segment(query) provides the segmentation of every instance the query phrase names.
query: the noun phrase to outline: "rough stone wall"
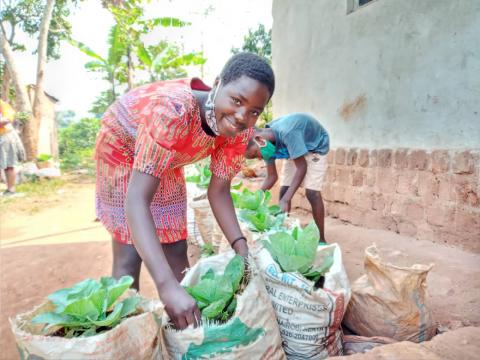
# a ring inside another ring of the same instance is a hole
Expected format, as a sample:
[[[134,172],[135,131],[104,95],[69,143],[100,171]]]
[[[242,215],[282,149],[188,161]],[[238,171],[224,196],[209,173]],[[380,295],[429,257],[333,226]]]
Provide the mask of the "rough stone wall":
[[[344,147],[330,150],[328,157],[329,165],[322,194],[328,215],[356,225],[393,231],[416,238],[455,245],[471,251],[480,253],[480,150],[456,151],[452,150],[390,149],[379,149],[373,150]],[[309,209],[309,204],[301,194],[294,201],[294,205]]]

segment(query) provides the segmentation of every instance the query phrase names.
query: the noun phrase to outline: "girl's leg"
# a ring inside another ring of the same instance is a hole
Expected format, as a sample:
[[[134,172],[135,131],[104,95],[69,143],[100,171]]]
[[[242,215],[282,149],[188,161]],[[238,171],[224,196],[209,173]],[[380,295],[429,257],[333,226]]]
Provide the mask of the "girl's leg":
[[[5,173],[7,188],[8,191],[14,192],[15,190],[15,171],[13,167],[7,167],[4,171]]]
[[[112,238],[113,262],[112,272],[112,276],[117,279],[125,275],[129,275],[133,277],[134,281],[132,287],[139,290],[139,279],[142,260],[134,246],[127,244],[123,244],[119,242]]]
[[[281,200],[284,194],[288,191],[289,187],[290,186],[281,186],[279,192],[279,201]]]
[[[174,243],[168,244],[162,244],[162,247],[167,260],[175,276],[179,282],[183,279],[184,275],[184,270],[189,267],[187,252],[188,245],[186,240],[181,240]]]

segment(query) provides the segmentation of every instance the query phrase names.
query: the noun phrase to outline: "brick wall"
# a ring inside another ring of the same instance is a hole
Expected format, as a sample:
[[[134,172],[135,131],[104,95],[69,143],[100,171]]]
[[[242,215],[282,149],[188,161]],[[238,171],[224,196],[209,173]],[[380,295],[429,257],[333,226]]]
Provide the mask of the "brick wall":
[[[373,150],[350,148],[339,148],[330,151],[328,158],[329,167],[326,176],[323,196],[328,215],[356,225],[393,231],[421,239],[447,243],[480,253],[480,151],[451,151],[441,150],[429,151],[413,149],[383,149]],[[296,204],[308,208],[308,202],[297,199]]]

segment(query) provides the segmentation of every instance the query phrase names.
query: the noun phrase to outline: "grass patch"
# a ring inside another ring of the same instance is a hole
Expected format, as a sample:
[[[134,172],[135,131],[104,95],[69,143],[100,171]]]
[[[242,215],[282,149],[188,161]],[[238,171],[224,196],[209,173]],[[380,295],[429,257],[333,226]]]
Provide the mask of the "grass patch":
[[[34,180],[23,183],[16,185],[16,190],[18,193],[22,193],[26,196],[40,196],[49,195],[55,192],[65,185],[67,181],[61,178],[47,179],[43,179],[39,178]]]

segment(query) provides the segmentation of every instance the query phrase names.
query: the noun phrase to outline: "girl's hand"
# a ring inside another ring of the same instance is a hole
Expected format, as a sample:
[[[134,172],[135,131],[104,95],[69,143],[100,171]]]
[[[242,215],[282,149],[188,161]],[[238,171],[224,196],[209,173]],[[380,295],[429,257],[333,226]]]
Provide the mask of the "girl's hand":
[[[187,293],[181,285],[177,283],[173,283],[164,287],[159,292],[160,297],[165,306],[165,310],[169,316],[171,321],[176,329],[182,330],[186,328],[191,324],[195,327],[199,326],[201,318],[201,314],[194,299]]]
[[[291,208],[291,201],[287,201],[282,199],[281,201],[280,199],[279,205],[281,209],[281,211],[288,214],[290,212]]]

